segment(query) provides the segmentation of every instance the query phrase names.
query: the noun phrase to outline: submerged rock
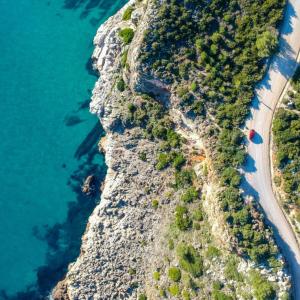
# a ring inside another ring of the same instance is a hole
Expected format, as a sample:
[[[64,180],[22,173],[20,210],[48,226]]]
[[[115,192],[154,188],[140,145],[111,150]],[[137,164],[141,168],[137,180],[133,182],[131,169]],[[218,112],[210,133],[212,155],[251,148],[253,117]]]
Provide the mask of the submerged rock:
[[[93,175],[91,175],[86,178],[82,187],[82,192],[87,195],[90,195],[95,193],[96,191],[96,177]]]

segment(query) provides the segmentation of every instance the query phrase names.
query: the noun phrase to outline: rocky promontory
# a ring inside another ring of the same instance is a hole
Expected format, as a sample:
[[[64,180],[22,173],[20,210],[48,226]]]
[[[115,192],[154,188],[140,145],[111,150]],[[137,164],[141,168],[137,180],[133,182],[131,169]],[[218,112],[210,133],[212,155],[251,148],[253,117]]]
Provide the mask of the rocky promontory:
[[[247,209],[247,216],[239,216],[242,222],[249,223],[243,234],[253,235],[252,230],[262,234],[255,236],[271,246],[270,264],[263,264],[260,259],[255,260],[233,232],[220,198],[226,187],[222,182],[214,165],[217,156],[218,138],[216,133],[221,130],[213,111],[214,106],[198,109],[202,114],[199,118],[182,106],[183,91],[178,89],[179,85],[191,86],[191,97],[197,98],[205,91],[197,81],[184,78],[181,83],[162,79],[150,70],[141,57],[146,48],[145,41],[146,32],[151,32],[160,12],[159,7],[166,1],[136,1],[132,0],[100,27],[94,39],[95,49],[93,55],[94,68],[101,74],[94,88],[90,109],[92,113],[97,114],[106,133],[105,143],[101,143],[108,169],[100,202],[90,217],[82,240],[81,253],[77,260],[69,266],[65,279],[58,284],[51,295],[55,299],[161,299],[165,298],[202,299],[219,299],[216,295],[234,295],[240,300],[256,291],[255,284],[270,285],[272,295],[286,296],[290,287],[290,280],[282,258],[273,240],[271,230],[264,225],[263,216],[251,198],[240,200]],[[190,78],[197,72],[191,69]],[[232,198],[239,197],[232,193]]]

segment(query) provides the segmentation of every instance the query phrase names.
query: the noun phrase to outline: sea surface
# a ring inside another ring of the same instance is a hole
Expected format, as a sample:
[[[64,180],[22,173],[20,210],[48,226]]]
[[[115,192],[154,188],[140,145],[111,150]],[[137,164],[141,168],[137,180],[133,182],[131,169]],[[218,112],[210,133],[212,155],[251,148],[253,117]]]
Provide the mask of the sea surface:
[[[44,299],[58,279],[62,278],[69,262],[74,261],[78,255],[82,235],[89,215],[99,200],[99,194],[87,197],[82,195],[80,186],[87,175],[94,174],[100,182],[104,178],[106,170],[103,157],[97,150],[97,143],[103,132],[96,117],[91,115],[88,110],[88,104],[93,86],[97,78],[91,69],[89,58],[93,50],[92,41],[98,26],[125,4],[125,0],[0,0],[0,202],[0,299]]]

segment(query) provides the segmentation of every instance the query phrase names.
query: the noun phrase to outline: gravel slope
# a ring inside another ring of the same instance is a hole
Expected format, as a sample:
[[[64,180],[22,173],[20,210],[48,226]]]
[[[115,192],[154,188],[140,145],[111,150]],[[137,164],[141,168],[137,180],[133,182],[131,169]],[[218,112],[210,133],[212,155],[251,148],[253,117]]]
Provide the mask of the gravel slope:
[[[293,74],[297,64],[296,60],[300,49],[300,0],[291,0],[288,3],[282,28],[279,49],[279,53],[272,59],[270,68],[265,77],[256,90],[257,96],[253,101],[253,105],[251,111],[252,115],[246,123],[248,129],[254,129],[257,133],[253,141],[248,144],[248,156],[246,164],[244,167],[245,175],[245,180],[243,186],[247,194],[255,196],[259,201],[265,212],[266,216],[273,226],[277,241],[281,249],[291,268],[293,279],[295,295],[295,299],[300,299],[300,249],[294,236],[293,232],[280,207],[276,199],[272,189],[271,179],[269,147],[270,143],[270,134],[273,114],[274,110],[288,80]]]

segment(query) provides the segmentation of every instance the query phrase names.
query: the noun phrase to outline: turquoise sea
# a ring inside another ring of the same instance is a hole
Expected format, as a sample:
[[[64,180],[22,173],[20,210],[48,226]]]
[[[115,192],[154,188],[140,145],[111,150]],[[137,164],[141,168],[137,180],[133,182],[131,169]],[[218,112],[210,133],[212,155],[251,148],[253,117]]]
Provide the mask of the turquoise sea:
[[[44,299],[57,280],[62,278],[69,262],[73,261],[78,254],[82,235],[89,215],[99,200],[99,195],[88,197],[81,195],[80,186],[86,175],[95,174],[100,182],[106,174],[103,158],[97,151],[97,142],[103,133],[96,117],[88,113],[88,101],[94,84],[97,78],[90,69],[89,58],[93,50],[92,40],[98,26],[125,4],[126,0],[0,0],[0,184],[0,299]]]

